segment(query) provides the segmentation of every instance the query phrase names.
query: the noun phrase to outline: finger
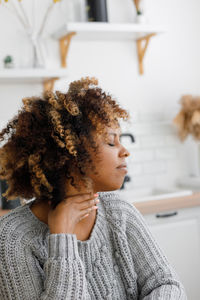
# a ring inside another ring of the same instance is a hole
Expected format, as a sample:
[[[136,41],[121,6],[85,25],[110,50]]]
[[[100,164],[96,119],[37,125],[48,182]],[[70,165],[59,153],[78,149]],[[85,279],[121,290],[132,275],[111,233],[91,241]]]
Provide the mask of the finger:
[[[98,209],[98,207],[96,206],[92,206],[92,207],[84,209],[85,210],[81,210],[79,215],[81,216],[79,217],[85,216],[83,215],[89,214],[94,210]]]
[[[79,222],[80,221],[85,218],[89,216],[89,214],[87,214],[79,218]]]
[[[79,204],[77,205],[79,205],[79,209],[81,209],[81,210],[89,208],[97,204],[98,202],[99,204],[99,199],[97,198],[93,198],[93,199],[85,201]]]

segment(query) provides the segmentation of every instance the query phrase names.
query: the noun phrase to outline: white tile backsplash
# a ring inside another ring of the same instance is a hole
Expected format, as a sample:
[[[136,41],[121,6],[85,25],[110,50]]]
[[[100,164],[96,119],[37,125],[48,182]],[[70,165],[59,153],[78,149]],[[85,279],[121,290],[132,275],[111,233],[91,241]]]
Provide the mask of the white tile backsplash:
[[[144,174],[157,174],[166,172],[166,163],[163,161],[151,161],[153,162],[148,162],[143,164],[143,170]]]
[[[174,146],[174,148],[170,147],[172,148],[164,148],[156,149],[155,151],[155,155],[156,159],[176,159],[177,155],[177,150]]]
[[[164,142],[166,146],[178,146],[180,145],[180,141],[178,140],[177,135],[171,135],[173,134],[164,136]]]
[[[140,149],[130,151],[131,155],[130,154],[130,159],[128,159],[132,162],[130,163],[138,162],[151,161],[154,159],[154,150],[150,149],[143,150],[142,148]]]
[[[154,135],[150,136],[142,136],[138,138],[142,147],[149,147],[147,148],[154,147],[163,146],[165,145],[165,141],[164,136],[160,135]]]
[[[128,167],[128,174],[131,178],[130,182],[125,183],[125,189],[127,190],[150,187],[154,188],[175,186],[176,184],[177,177],[182,176],[186,171],[181,161],[181,157],[178,153],[183,146],[178,137],[172,121],[171,122],[168,114],[165,120],[163,113],[159,114],[142,113],[138,112],[132,115],[137,115],[137,120],[127,125],[121,124],[122,132],[132,133],[135,139],[135,143],[133,145],[128,137],[125,143],[125,138],[122,142],[125,147],[129,150],[130,155],[127,159]]]
[[[133,163],[135,164],[128,164],[128,169],[129,173],[131,176],[132,177],[133,177],[143,174],[143,169],[142,164],[138,163]]]
[[[130,185],[130,189],[134,189],[150,187],[154,187],[155,185],[155,177],[151,175],[147,175],[143,174],[145,175],[136,176],[132,178],[131,179]],[[129,183],[128,181],[127,186]]]

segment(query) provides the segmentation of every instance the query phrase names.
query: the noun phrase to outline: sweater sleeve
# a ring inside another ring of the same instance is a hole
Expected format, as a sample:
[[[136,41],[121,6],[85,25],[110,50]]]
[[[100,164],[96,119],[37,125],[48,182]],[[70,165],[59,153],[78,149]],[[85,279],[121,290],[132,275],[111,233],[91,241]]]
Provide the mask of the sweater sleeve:
[[[177,275],[175,271],[168,261],[165,255],[157,243],[154,237],[150,231],[147,224],[145,220],[141,214],[134,206],[127,202],[128,208],[128,213],[126,229],[128,241],[129,245],[135,268],[135,272],[137,273],[138,286],[140,298],[138,299],[147,300],[186,300],[187,298],[184,288]]]
[[[42,268],[38,259],[32,252],[30,247],[24,247],[23,251],[18,251],[17,247],[13,248],[7,246],[7,255],[9,255],[6,260],[6,255],[3,255],[4,250],[1,248],[4,259],[1,259],[0,272],[0,290],[1,300],[25,300],[29,299],[34,300],[38,299],[45,300],[57,300],[70,299],[77,300],[82,299],[86,300],[91,299],[87,290],[87,285],[84,266],[79,256],[76,234],[68,234],[63,233],[59,234],[50,234],[48,237],[48,256]]]

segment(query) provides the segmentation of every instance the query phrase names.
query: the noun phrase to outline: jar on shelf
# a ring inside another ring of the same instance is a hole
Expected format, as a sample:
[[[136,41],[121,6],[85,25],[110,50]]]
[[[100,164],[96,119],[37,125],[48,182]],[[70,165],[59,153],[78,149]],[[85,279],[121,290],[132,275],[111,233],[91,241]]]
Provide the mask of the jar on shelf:
[[[88,17],[88,21],[93,22],[108,22],[107,5],[107,1],[105,0],[87,0],[87,5]]]

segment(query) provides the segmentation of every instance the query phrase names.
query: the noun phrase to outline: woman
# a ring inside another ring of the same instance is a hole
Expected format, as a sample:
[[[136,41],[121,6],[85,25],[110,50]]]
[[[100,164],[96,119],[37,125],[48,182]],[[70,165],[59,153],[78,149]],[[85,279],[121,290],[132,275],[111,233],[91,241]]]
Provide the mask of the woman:
[[[71,83],[67,94],[47,92],[42,99],[36,97],[23,99],[24,106],[0,133],[0,138],[6,142],[0,150],[0,179],[6,179],[9,187],[5,195],[9,200],[18,197],[31,200],[18,207],[0,219],[0,294],[2,300],[13,299],[21,300],[30,299],[115,299],[186,299],[184,289],[176,275],[150,233],[142,216],[133,205],[121,200],[117,194],[109,192],[120,188],[127,172],[125,158],[130,155],[120,142],[120,119],[127,120],[129,117],[128,112],[123,109],[107,94],[98,87],[97,79],[88,77]]]

